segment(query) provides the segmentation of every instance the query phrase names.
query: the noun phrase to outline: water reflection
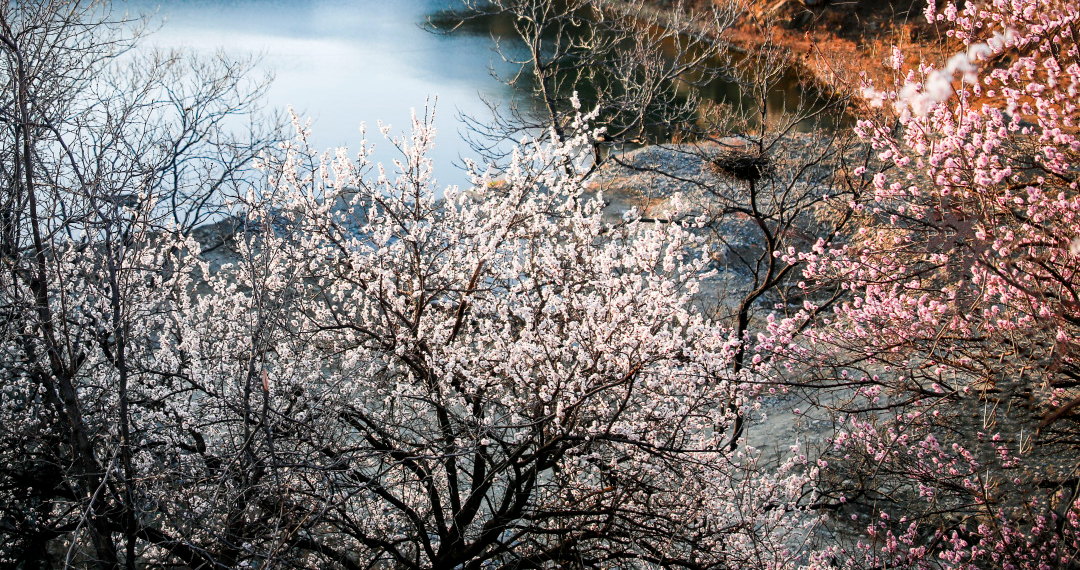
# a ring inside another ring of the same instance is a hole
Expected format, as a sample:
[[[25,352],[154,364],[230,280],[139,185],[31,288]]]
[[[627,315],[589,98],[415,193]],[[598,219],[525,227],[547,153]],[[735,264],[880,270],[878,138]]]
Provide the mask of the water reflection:
[[[494,100],[509,100],[511,91],[488,75],[492,55],[489,37],[464,34],[448,35],[433,34],[420,28],[427,16],[453,5],[453,0],[198,0],[132,0],[113,4],[118,9],[135,13],[155,11],[167,21],[147,43],[163,47],[186,47],[208,54],[220,49],[236,57],[252,53],[261,54],[260,72],[272,72],[277,76],[268,94],[268,105],[283,110],[288,104],[313,120],[313,145],[322,148],[359,143],[361,122],[367,122],[369,138],[379,137],[375,125],[379,120],[392,125],[394,134],[408,131],[411,107],[421,112],[429,98],[438,97],[436,125],[439,129],[438,142],[432,156],[436,162],[436,174],[441,183],[465,183],[466,176],[452,164],[469,151],[458,132],[464,125],[455,116],[458,111],[478,115],[487,111],[478,94]],[[377,158],[390,161],[397,155],[380,139]]]
[[[490,113],[481,98],[504,106],[532,104],[489,75],[490,68],[507,77],[515,71],[493,51],[492,36],[513,54],[515,48],[512,22],[503,17],[472,18],[450,34],[432,33],[423,27],[447,30],[459,22],[456,0],[176,0],[117,0],[113,6],[136,13],[157,11],[167,22],[149,41],[152,46],[187,47],[203,53],[221,50],[236,57],[254,53],[263,57],[258,70],[275,73],[276,79],[268,94],[268,105],[281,110],[290,104],[299,112],[314,119],[312,142],[318,149],[359,143],[359,125],[366,121],[370,138],[379,137],[374,125],[380,120],[392,125],[395,134],[409,130],[410,108],[423,109],[428,100],[438,96],[436,125],[440,133],[434,153],[437,178],[443,183],[464,183],[466,177],[455,165],[460,157],[473,155],[461,135],[466,127],[458,113],[484,120]],[[705,100],[691,120],[700,120],[716,103],[754,108],[737,82],[718,79],[697,87]],[[768,96],[768,115],[775,116],[803,101],[817,104],[818,93],[803,88],[790,73]],[[398,155],[379,139],[376,158],[387,162]],[[679,127],[669,125],[671,130],[650,132],[653,140],[669,138]],[[588,86],[577,86],[587,102],[591,92]],[[684,90],[702,78],[685,77]]]
[[[761,54],[745,54],[729,49],[723,56],[706,58],[700,65],[684,73],[672,87],[680,104],[690,97],[697,99],[697,104],[683,120],[684,124],[669,123],[653,125],[647,132],[651,142],[666,141],[683,136],[693,136],[692,131],[732,130],[742,131],[759,129],[762,121],[774,125],[788,121],[796,114],[809,117],[795,125],[795,130],[833,129],[848,122],[846,118],[837,119],[836,113],[819,113],[835,101],[804,80],[794,67],[786,67],[769,79],[772,84],[764,97],[764,108],[748,86],[757,81],[755,66],[774,74],[777,61],[762,65],[755,61]],[[528,59],[515,33],[513,20],[503,13],[493,14],[465,13],[455,8],[434,14],[429,20],[436,26],[443,29],[455,27],[455,34],[495,38],[507,54],[516,59]],[[702,56],[700,44],[685,36],[679,36],[678,42],[672,37],[667,38],[659,45],[670,61],[681,57],[696,59]],[[592,78],[594,85],[571,82],[587,107],[598,91],[618,92],[613,79],[600,73]],[[532,76],[526,75],[518,81],[519,88],[527,92],[535,88]],[[575,40],[582,41],[587,32],[570,28]],[[642,30],[657,37],[664,35],[661,29]],[[687,49],[694,53],[679,52]]]

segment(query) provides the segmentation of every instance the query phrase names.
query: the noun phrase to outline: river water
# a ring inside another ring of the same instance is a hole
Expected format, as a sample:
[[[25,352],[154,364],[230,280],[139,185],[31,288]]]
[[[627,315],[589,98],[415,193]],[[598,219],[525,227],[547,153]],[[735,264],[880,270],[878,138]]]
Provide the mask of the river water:
[[[221,50],[232,57],[261,56],[257,73],[274,73],[275,79],[266,97],[269,107],[281,110],[291,106],[304,117],[313,119],[311,144],[318,149],[359,144],[361,123],[367,123],[369,139],[377,142],[376,160],[389,161],[398,156],[375,128],[379,120],[392,126],[392,135],[408,132],[411,108],[420,113],[437,100],[435,124],[439,132],[432,156],[439,184],[464,184],[468,179],[460,168],[460,158],[474,155],[463,136],[466,126],[460,115],[470,115],[484,121],[491,114],[482,99],[503,105],[510,104],[513,91],[490,75],[492,67],[504,76],[512,71],[493,50],[492,33],[500,33],[499,22],[469,26],[451,34],[433,33],[427,29],[442,10],[461,7],[457,0],[115,0],[114,8],[135,13],[156,13],[156,20],[165,22],[147,41],[147,45],[168,48],[182,47],[206,54]],[[776,88],[769,105],[778,109],[804,95],[797,83],[790,81]],[[733,84],[718,81],[705,90],[704,97],[728,102],[741,96]],[[504,48],[514,49],[512,42],[502,42]]]
[[[291,106],[303,116],[312,119],[312,144],[318,149],[359,144],[361,124],[367,122],[369,139],[377,142],[379,160],[391,160],[397,156],[375,128],[379,120],[392,126],[392,135],[407,132],[411,121],[410,108],[422,114],[424,107],[436,102],[437,145],[431,156],[435,161],[437,178],[443,184],[463,184],[467,178],[457,166],[460,157],[472,154],[459,132],[465,127],[457,114],[489,115],[481,97],[506,103],[512,91],[489,75],[490,65],[502,63],[491,50],[492,42],[488,35],[438,34],[422,29],[429,16],[455,4],[450,0],[135,0],[114,3],[114,8],[139,13],[155,12],[164,23],[145,44],[165,48],[183,47],[207,54],[220,50],[236,58],[251,54],[261,55],[258,73],[274,73],[275,79],[267,95],[267,105],[278,110]]]

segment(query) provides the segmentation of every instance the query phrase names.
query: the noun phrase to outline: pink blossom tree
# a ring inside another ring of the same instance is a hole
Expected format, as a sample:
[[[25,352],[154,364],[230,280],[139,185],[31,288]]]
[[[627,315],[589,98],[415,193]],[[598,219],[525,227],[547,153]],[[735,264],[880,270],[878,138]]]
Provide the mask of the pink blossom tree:
[[[861,168],[853,174],[873,179],[874,197],[852,206],[861,214],[862,228],[845,243],[820,241],[811,251],[776,253],[790,262],[805,262],[806,287],[838,281],[851,293],[846,303],[822,313],[811,303],[795,318],[775,321],[757,347],[764,354],[782,353],[775,369],[790,384],[812,385],[814,401],[830,411],[837,428],[820,460],[829,497],[822,503],[840,511],[863,540],[836,558],[856,567],[1075,568],[1080,544],[1080,496],[1077,492],[1080,427],[1077,354],[1080,314],[1077,271],[1080,267],[1080,194],[1077,187],[1080,11],[1073,2],[999,1],[929,4],[925,16],[942,26],[961,51],[944,64],[922,60],[913,70],[904,67],[904,50],[896,48],[892,60],[900,78],[893,89],[865,88],[869,105],[883,109],[879,117],[859,122],[858,131],[878,149],[881,168],[876,174]]]

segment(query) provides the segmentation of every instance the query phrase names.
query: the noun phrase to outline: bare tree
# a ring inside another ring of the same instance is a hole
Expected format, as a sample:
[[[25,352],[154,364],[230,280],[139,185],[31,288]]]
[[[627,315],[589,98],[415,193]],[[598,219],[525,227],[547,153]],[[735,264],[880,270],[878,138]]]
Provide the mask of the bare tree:
[[[137,420],[131,409],[130,329],[135,318],[129,297],[152,285],[144,280],[144,248],[165,230],[184,232],[226,212],[226,198],[242,186],[253,157],[279,138],[275,124],[259,117],[257,101],[266,84],[245,79],[251,64],[219,57],[200,61],[188,55],[135,50],[146,23],[114,13],[108,3],[54,0],[43,2],[5,2],[0,8],[0,76],[4,84],[0,97],[0,248],[5,267],[2,280],[5,395],[4,451],[1,555],[5,561],[31,567],[48,564],[45,546],[58,536],[67,536],[80,563],[112,568],[122,562],[134,569],[142,505],[132,442]],[[97,367],[108,367],[116,377],[104,384],[86,384],[87,375]]]
[[[722,45],[723,30],[706,29],[720,54],[711,55],[712,73],[722,74],[724,83],[738,94],[724,101],[698,100],[695,121],[676,141],[657,140],[652,146],[606,156],[593,181],[593,189],[603,191],[606,198],[639,207],[647,220],[691,226],[712,244],[717,278],[708,282],[699,298],[718,320],[731,326],[740,343],[731,362],[734,373],[751,372],[767,364],[768,355],[755,353],[755,337],[768,329],[768,319],[794,314],[811,305],[815,313],[829,308],[846,294],[838,282],[806,285],[802,272],[805,265],[794,253],[817,247],[840,247],[854,230],[856,205],[867,194],[868,180],[850,174],[858,168],[870,165],[871,149],[842,128],[847,122],[848,99],[816,87],[792,62],[791,53],[771,40],[772,22],[759,23],[760,49],[744,53]],[[732,451],[744,442],[743,418],[734,420],[728,443]],[[670,58],[693,57],[698,52],[666,54]],[[756,389],[795,387],[782,382]]]
[[[474,19],[488,18],[497,23],[496,51],[518,72],[502,80],[536,101],[496,112],[494,122],[473,122],[479,140],[496,141],[525,132],[563,134],[575,94],[583,107],[598,109],[598,122],[605,127],[593,164],[612,163],[599,179],[598,188],[621,193],[619,176],[651,175],[656,187],[628,189],[639,203],[668,199],[676,190],[689,194],[694,215],[705,215],[707,231],[719,246],[720,266],[741,276],[738,284],[724,289],[716,306],[743,337],[748,331],[754,312],[782,301],[801,306],[804,294],[790,289],[801,266],[774,255],[791,247],[804,250],[820,238],[827,242],[842,239],[852,217],[848,204],[862,195],[867,183],[848,174],[868,160],[867,145],[855,145],[842,127],[847,124],[847,97],[829,93],[802,75],[792,61],[792,54],[770,39],[775,22],[765,21],[755,24],[762,39],[759,49],[746,53],[725,42],[724,35],[744,14],[739,5],[710,3],[708,11],[679,2],[659,6],[643,2],[509,0],[490,2],[465,2]],[[660,151],[620,155],[618,150],[654,143]],[[720,102],[708,98],[720,83],[735,94]],[[692,163],[690,170],[676,163]]]
[[[491,21],[496,52],[511,71],[507,74],[492,73],[520,94],[508,106],[491,105],[492,117],[467,117],[475,149],[492,158],[500,158],[499,141],[517,140],[522,134],[563,137],[574,112],[572,98],[577,97],[585,108],[599,108],[599,119],[607,130],[595,148],[598,160],[606,149],[628,143],[639,145],[681,130],[692,130],[699,115],[700,99],[699,88],[727,72],[730,52],[713,37],[731,26],[739,11],[732,5],[717,5],[708,10],[692,11],[681,3],[659,10],[643,0],[624,2],[590,0],[546,1],[498,0],[493,2],[466,0],[464,11],[443,19],[463,27]]]

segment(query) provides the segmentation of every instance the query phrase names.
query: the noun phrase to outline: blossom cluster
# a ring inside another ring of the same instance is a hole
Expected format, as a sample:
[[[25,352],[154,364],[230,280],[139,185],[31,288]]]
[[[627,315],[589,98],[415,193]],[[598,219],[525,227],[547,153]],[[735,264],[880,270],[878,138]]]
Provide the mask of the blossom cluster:
[[[851,172],[871,183],[872,195],[850,206],[863,222],[847,240],[821,241],[809,250],[777,253],[790,263],[802,263],[807,284],[839,283],[849,294],[803,335],[812,306],[793,319],[773,321],[762,339],[791,371],[808,362],[832,395],[819,398],[838,426],[821,460],[838,472],[859,474],[827,483],[837,507],[850,510],[864,539],[844,556],[853,567],[1046,568],[1074,565],[1080,542],[1075,523],[1080,504],[1072,484],[1076,462],[1076,359],[1080,338],[1080,299],[1077,295],[1080,198],[1077,175],[1080,141],[1077,88],[1080,83],[1080,10],[1074,3],[1027,0],[996,0],[980,3],[928,3],[926,18],[944,28],[959,51],[944,64],[925,60],[908,70],[902,49],[896,48],[891,61],[899,78],[891,89],[867,85],[862,93],[881,114],[858,122],[857,133],[872,145],[880,162]]]

